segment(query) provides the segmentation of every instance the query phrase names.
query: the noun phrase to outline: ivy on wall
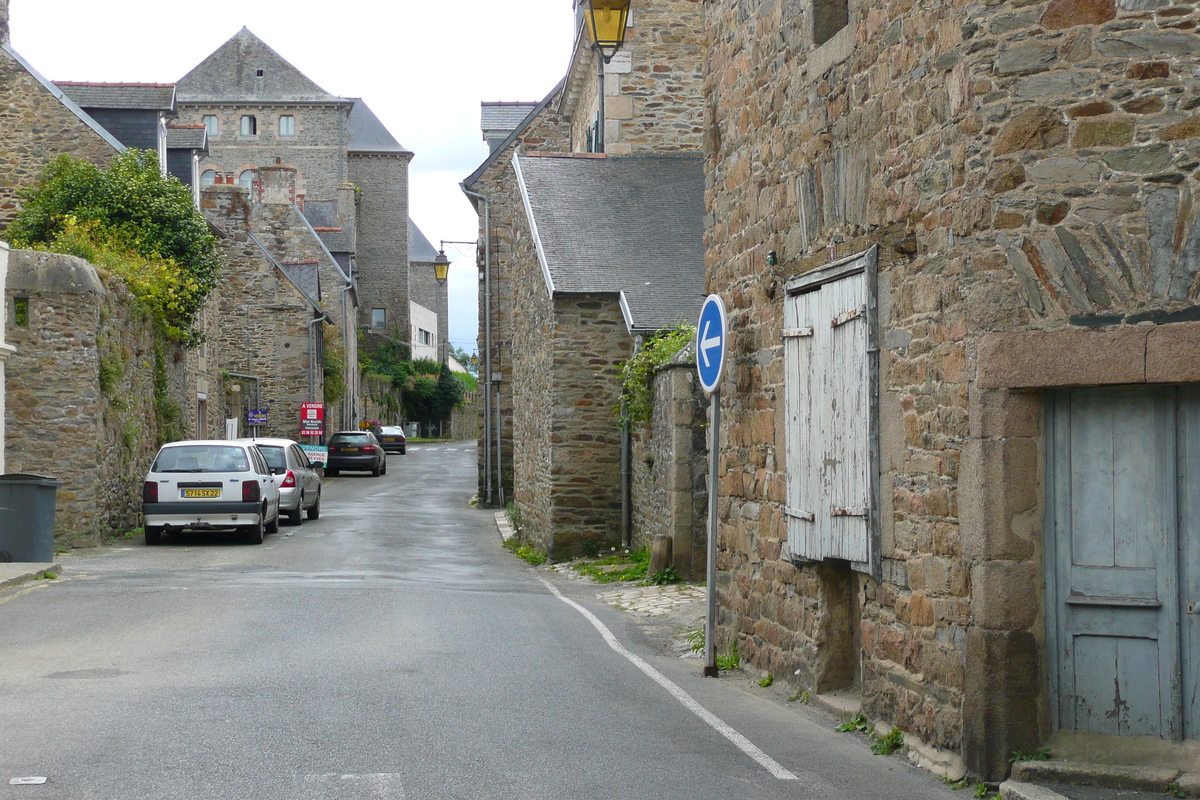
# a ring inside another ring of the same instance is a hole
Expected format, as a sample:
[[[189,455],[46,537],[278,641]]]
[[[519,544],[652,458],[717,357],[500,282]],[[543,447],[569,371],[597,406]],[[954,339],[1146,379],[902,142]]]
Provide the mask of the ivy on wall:
[[[696,329],[694,325],[682,324],[673,328],[665,329],[648,338],[642,349],[629,358],[623,366],[621,374],[621,398],[625,413],[624,423],[649,424],[654,406],[653,380],[657,371],[672,360],[676,354],[694,340]],[[616,412],[621,414],[621,407]]]

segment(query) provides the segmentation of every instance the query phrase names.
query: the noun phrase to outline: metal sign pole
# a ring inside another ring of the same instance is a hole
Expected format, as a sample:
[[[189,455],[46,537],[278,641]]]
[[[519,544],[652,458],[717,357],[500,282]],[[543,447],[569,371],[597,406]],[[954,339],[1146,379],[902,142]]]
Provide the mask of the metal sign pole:
[[[720,391],[717,387],[710,395],[709,424],[708,509],[706,596],[705,657],[704,677],[719,677],[719,672],[716,662],[716,647],[715,643],[716,623],[716,596],[718,496],[718,465],[720,445]]]

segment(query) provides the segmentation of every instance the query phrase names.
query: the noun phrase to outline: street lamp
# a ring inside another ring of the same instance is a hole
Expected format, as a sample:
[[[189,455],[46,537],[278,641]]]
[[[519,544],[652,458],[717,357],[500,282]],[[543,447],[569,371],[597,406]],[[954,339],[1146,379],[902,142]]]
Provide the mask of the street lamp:
[[[435,274],[439,287],[445,287],[448,277],[450,262],[444,251],[445,244],[477,245],[477,242],[473,241],[441,240],[438,253],[433,260]],[[445,341],[441,340],[440,329],[438,346],[440,362],[444,364],[448,363],[448,321],[443,317],[439,317],[439,330],[443,319],[447,324],[447,335]],[[439,299],[444,307],[443,293],[439,292]],[[442,312],[447,311],[443,306]]]
[[[598,121],[595,139],[595,151],[601,153],[605,152],[605,66],[623,45],[627,26],[631,0],[582,0],[584,16],[592,42],[592,46],[598,54]]]

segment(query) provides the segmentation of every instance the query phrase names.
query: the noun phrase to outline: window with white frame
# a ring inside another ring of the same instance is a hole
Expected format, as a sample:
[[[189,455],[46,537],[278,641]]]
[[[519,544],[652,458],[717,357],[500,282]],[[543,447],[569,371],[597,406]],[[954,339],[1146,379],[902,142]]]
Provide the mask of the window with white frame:
[[[418,342],[422,345],[433,346],[434,342],[434,337],[432,332],[418,328]]]
[[[278,135],[282,137],[295,137],[295,119],[293,115],[280,115],[278,123]]]
[[[876,572],[878,561],[879,501],[877,300],[875,294],[877,248],[814,271],[788,283],[784,311],[784,330],[787,490],[786,513],[789,553],[802,560],[840,559],[852,562],[857,569]]]
[[[219,121],[217,115],[202,115],[202,123],[204,124],[208,137],[217,137],[219,134]]]
[[[254,174],[254,170],[248,169],[243,171],[239,174],[238,181],[238,185],[248,188],[253,188]]]
[[[371,314],[370,329],[374,331],[382,331],[386,329],[386,308],[371,308]]]
[[[243,136],[257,136],[257,121],[255,116],[251,115],[243,115],[240,119],[240,134]]]
[[[217,172],[212,169],[205,169],[200,176],[200,186],[212,186],[215,182]]]

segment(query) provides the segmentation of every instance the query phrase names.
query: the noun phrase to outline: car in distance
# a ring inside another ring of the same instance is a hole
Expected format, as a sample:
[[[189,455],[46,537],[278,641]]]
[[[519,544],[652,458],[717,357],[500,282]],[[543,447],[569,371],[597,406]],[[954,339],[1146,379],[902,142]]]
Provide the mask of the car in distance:
[[[186,531],[230,530],[242,533],[249,542],[261,545],[264,533],[275,533],[279,526],[279,485],[260,450],[253,443],[221,440],[191,440],[164,444],[153,462],[143,484],[143,505],[145,540],[147,545],[159,544],[163,535]]]
[[[306,513],[309,520],[319,519],[321,494],[321,478],[303,450],[295,441],[282,438],[239,439],[256,445],[279,482],[279,502],[280,514],[285,515],[291,524],[300,526]]]
[[[380,442],[373,432],[366,430],[357,431],[349,430],[334,433],[329,439],[327,462],[325,471],[328,476],[337,476],[341,470],[370,471],[374,477],[386,473],[386,454]]]
[[[402,455],[406,455],[406,437],[402,427],[398,426],[383,426],[377,436],[386,452],[397,452]]]

